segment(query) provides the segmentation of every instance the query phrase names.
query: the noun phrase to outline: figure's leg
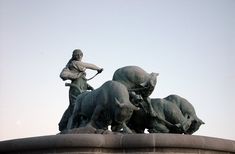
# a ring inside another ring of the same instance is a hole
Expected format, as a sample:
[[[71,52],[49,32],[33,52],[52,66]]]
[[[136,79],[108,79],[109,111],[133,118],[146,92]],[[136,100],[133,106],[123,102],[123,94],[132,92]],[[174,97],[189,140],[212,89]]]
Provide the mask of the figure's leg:
[[[70,86],[69,93],[69,105],[65,112],[64,113],[61,120],[58,125],[59,125],[59,130],[61,131],[66,129],[67,128],[67,124],[70,117],[72,115],[74,106],[76,102],[76,99],[79,94],[79,92],[77,88],[71,87]]]
[[[74,118],[78,116],[74,115],[74,112],[69,118],[67,124],[67,129],[71,129],[75,128],[74,123],[74,119],[75,119],[77,118]]]
[[[61,131],[66,129],[67,128],[67,124],[70,117],[73,111],[73,105],[69,105],[69,106],[64,113],[58,125],[59,125],[59,130]]]
[[[81,122],[82,122],[81,118],[82,116],[80,112],[81,105],[80,103],[76,103],[71,112],[71,116],[69,117],[67,125],[67,129],[69,129],[78,128]]]
[[[76,100],[79,94],[80,95],[82,93],[80,89],[78,88],[70,87],[69,92],[69,98],[70,104],[74,105],[76,102]]]
[[[63,115],[58,125],[59,125],[59,131],[61,131],[65,130],[67,125],[68,119],[68,112],[69,112],[67,108]]]

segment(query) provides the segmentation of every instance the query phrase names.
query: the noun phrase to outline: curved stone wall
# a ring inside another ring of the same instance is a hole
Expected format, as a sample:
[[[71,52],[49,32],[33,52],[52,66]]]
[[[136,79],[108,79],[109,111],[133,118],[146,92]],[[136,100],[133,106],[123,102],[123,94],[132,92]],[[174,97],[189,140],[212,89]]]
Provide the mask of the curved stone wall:
[[[199,153],[214,154],[225,153],[223,154],[235,153],[235,141],[209,137],[192,135],[168,134],[135,134],[117,135],[85,134],[67,134],[63,135],[57,135],[37,137],[19,139],[3,141],[0,142],[0,153],[23,154],[37,154],[41,153],[50,154],[55,153],[66,154],[96,153],[117,153],[135,153],[150,154],[157,153],[155,154],[166,153],[176,154],[185,153]]]

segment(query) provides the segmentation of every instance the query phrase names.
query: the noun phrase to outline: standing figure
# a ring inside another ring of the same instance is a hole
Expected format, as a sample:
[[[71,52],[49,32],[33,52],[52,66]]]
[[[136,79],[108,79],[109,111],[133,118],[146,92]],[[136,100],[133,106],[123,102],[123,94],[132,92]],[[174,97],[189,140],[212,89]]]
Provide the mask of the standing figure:
[[[75,49],[73,52],[72,57],[67,64],[60,74],[61,79],[65,81],[66,80],[71,80],[71,83],[67,83],[64,85],[69,86],[70,86],[69,93],[69,106],[65,112],[64,113],[60,122],[59,123],[59,130],[61,131],[65,129],[66,129],[67,125],[68,119],[71,115],[72,114],[75,102],[78,95],[88,90],[93,90],[93,87],[88,84],[87,82],[85,70],[87,69],[96,70],[98,75],[100,73],[103,71],[103,68],[101,68],[93,64],[89,63],[82,62],[83,53],[82,52],[80,49]]]

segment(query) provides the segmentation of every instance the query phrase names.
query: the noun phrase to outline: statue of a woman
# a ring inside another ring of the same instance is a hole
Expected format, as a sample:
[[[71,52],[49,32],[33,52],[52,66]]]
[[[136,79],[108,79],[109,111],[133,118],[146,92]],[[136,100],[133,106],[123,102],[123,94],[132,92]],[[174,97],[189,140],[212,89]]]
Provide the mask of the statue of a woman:
[[[64,81],[67,80],[71,80],[71,83],[66,83],[66,86],[70,86],[69,93],[69,106],[68,108],[63,115],[61,120],[59,123],[59,130],[61,131],[65,129],[67,125],[68,119],[71,115],[73,110],[76,99],[78,95],[88,90],[93,90],[93,87],[91,86],[87,83],[87,79],[85,77],[86,75],[85,70],[88,69],[95,70],[98,72],[96,73],[101,73],[103,70],[103,68],[101,68],[93,64],[89,63],[82,62],[83,53],[82,52],[80,49],[75,49],[73,52],[72,57],[67,64],[60,74],[60,76]]]

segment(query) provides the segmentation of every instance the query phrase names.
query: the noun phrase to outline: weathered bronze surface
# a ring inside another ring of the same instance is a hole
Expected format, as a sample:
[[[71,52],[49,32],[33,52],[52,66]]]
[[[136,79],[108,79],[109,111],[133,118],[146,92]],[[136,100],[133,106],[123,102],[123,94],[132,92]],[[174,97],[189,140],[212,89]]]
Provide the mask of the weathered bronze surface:
[[[87,82],[85,70],[88,69],[97,70],[97,74],[95,76],[103,71],[103,68],[100,68],[93,64],[81,62],[83,55],[82,50],[77,49],[72,52],[74,53],[66,66],[61,72],[60,77],[64,80],[71,80],[71,83],[66,83],[66,86],[70,86],[69,95],[70,104],[68,108],[65,112],[59,124],[59,128],[61,134],[78,133],[98,133],[103,134],[115,132],[118,133],[145,133],[147,128],[149,133],[166,133],[189,134],[194,134],[204,122],[197,117],[195,110],[192,104],[185,99],[177,95],[170,95],[162,99],[149,97],[156,87],[158,73],[149,73],[137,66],[126,66],[118,69],[114,72],[112,80],[106,82],[100,87],[94,90]],[[111,130],[108,130],[108,126],[111,126]]]

